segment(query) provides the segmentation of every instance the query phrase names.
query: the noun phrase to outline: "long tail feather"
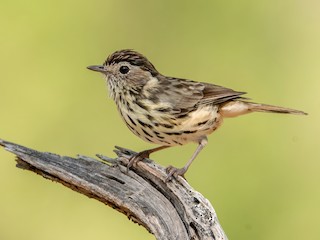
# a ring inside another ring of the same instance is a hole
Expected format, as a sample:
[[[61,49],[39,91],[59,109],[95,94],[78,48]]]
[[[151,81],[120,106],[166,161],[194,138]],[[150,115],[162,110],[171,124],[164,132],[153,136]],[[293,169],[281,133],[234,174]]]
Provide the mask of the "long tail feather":
[[[220,114],[225,117],[234,117],[252,112],[265,112],[276,113],[289,114],[304,115],[308,115],[305,112],[298,110],[287,108],[276,106],[271,105],[254,103],[250,102],[241,101],[237,100],[239,101],[231,101],[221,106],[219,110]]]
[[[291,114],[302,115],[306,115],[308,114],[302,111],[288,108],[264,104],[252,103],[247,103],[249,107],[249,111],[262,112],[280,113],[285,114]]]

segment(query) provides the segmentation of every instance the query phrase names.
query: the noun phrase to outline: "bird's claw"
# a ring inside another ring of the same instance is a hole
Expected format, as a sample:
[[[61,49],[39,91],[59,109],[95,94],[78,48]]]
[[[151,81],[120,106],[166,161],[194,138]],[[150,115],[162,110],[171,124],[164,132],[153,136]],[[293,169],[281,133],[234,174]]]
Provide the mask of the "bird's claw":
[[[130,168],[138,162],[146,158],[149,158],[149,154],[151,154],[147,151],[144,151],[134,154],[132,157],[131,156],[127,165],[127,173],[128,173]]]
[[[180,176],[184,178],[185,178],[184,175],[186,171],[186,168],[185,167],[181,168],[176,168],[170,165],[166,169],[167,174],[168,174],[165,180],[165,182],[168,182],[173,179],[171,178],[174,177],[177,179],[178,176]]]

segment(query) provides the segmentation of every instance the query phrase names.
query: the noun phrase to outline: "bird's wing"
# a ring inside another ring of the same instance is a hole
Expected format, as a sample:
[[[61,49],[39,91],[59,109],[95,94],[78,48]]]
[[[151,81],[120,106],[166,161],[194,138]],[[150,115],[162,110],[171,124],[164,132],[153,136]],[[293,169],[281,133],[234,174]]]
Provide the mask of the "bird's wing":
[[[207,83],[202,83],[205,87],[203,91],[203,97],[199,102],[199,104],[220,104],[230,100],[238,99],[240,98],[245,99],[247,99],[240,96],[247,93],[245,92],[241,92],[235,91],[231,89],[220,86]]]
[[[243,92],[238,92],[231,89],[207,83],[195,82],[190,80],[175,78],[171,78],[165,77],[160,81],[161,87],[165,91],[157,93],[157,96],[161,102],[166,102],[170,104],[174,110],[183,112],[193,110],[197,105],[208,104],[220,104],[230,100],[235,99],[242,98],[239,96],[245,93]]]
[[[183,79],[176,78],[164,77],[164,79],[159,81],[160,85],[161,85],[160,89],[164,89],[162,93],[158,94],[158,96],[161,102],[166,102],[170,104],[174,110],[193,108],[203,97],[203,91],[205,87],[203,84],[196,82]]]

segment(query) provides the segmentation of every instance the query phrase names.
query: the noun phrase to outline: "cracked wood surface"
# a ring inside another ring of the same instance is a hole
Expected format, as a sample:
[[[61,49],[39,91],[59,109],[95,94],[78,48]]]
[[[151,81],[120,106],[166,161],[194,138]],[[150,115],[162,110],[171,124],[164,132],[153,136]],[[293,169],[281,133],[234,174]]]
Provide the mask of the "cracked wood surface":
[[[144,227],[158,239],[164,240],[207,239],[228,239],[218,221],[216,213],[209,201],[196,191],[181,176],[167,183],[165,169],[161,166],[148,159],[133,166],[127,174],[126,165],[134,152],[117,146],[115,152],[119,156],[115,159],[99,155],[100,160],[80,155],[76,158],[61,156],[51,153],[38,151],[0,139],[0,144],[8,151],[16,155],[17,167],[32,171],[44,177],[60,183],[78,192],[102,202],[128,216],[128,218]]]

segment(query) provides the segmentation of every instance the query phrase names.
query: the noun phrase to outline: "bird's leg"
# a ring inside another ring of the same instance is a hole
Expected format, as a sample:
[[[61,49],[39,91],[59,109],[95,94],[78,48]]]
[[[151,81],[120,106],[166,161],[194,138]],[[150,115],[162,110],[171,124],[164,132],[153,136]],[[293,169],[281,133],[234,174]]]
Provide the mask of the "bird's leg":
[[[129,162],[127,166],[127,173],[131,167],[138,162],[146,158],[149,158],[149,155],[154,152],[170,147],[171,146],[161,146],[159,147],[142,151],[133,155],[129,160]]]
[[[208,142],[206,136],[199,141],[199,144],[197,148],[191,157],[183,168],[176,168],[172,166],[168,166],[166,169],[167,174],[168,174],[166,179],[165,181],[167,182],[172,179],[172,176],[177,177],[177,176],[181,176],[184,177],[184,175],[190,166],[193,161],[205,146]]]

